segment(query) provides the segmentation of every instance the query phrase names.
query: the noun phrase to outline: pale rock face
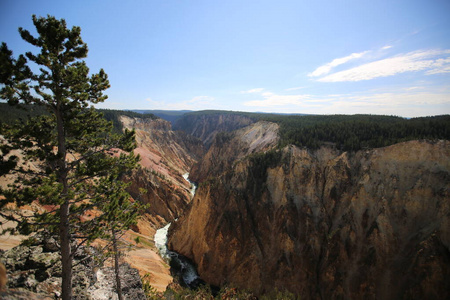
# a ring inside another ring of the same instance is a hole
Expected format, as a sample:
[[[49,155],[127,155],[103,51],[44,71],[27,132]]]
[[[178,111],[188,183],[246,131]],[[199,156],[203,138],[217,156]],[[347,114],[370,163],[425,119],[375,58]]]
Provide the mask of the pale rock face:
[[[251,159],[245,157],[258,135],[244,128],[240,133],[233,136],[230,143],[221,146],[214,143],[196,170],[200,185],[188,213],[171,227],[168,247],[192,259],[198,266],[199,275],[208,282],[217,285],[227,284],[250,289],[259,293],[271,288],[287,289],[307,299],[351,298],[356,299],[446,298],[450,296],[448,281],[450,277],[450,194],[450,142],[411,141],[383,148],[352,153],[340,153],[327,147],[312,152],[292,146],[283,149],[276,163],[270,163],[260,174],[261,166],[255,166]],[[224,168],[220,171],[218,167],[211,173],[203,173],[214,163],[208,156],[214,153]]]

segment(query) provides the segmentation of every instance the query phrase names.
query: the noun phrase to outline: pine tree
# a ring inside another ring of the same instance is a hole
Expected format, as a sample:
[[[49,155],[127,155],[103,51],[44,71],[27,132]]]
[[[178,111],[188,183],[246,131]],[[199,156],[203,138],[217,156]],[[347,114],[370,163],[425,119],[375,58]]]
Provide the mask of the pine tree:
[[[97,74],[89,75],[89,69],[82,59],[87,57],[88,49],[80,35],[81,29],[75,26],[68,30],[64,19],[58,20],[54,16],[38,17],[33,15],[33,22],[39,35],[35,38],[29,31],[19,28],[20,35],[27,42],[41,50],[37,55],[29,52],[15,59],[5,43],[0,46],[0,98],[7,100],[10,105],[17,106],[24,104],[44,107],[47,113],[13,126],[3,126],[0,133],[4,135],[6,142],[0,147],[0,175],[8,173],[17,175],[17,180],[7,188],[0,191],[4,198],[1,202],[0,208],[4,209],[8,203],[15,203],[16,207],[29,205],[36,200],[48,210],[35,211],[31,218],[26,216],[15,218],[10,214],[2,213],[5,218],[14,218],[18,221],[17,231],[27,234],[44,228],[59,236],[62,265],[62,299],[72,299],[72,262],[76,249],[102,235],[105,220],[119,213],[127,195],[124,191],[125,186],[119,180],[120,173],[135,167],[138,159],[131,151],[135,147],[134,132],[127,131],[123,134],[111,134],[112,127],[92,105],[105,101],[107,96],[102,93],[110,86],[107,76],[102,68]],[[40,167],[34,169],[24,167],[15,155],[7,156],[14,148],[22,151],[25,161],[31,161]],[[100,212],[109,202],[117,204],[106,213]],[[40,67],[37,72],[31,71],[30,62]],[[108,188],[115,191],[106,198],[104,193]]]
[[[103,179],[101,186],[102,192],[98,194],[99,198],[97,202],[103,204],[100,208],[103,213],[100,220],[103,230],[100,236],[101,238],[110,241],[102,252],[105,257],[113,256],[114,264],[116,286],[116,290],[119,300],[123,300],[120,275],[120,268],[119,264],[120,260],[121,252],[119,245],[119,240],[128,228],[136,224],[139,216],[139,212],[144,210],[148,207],[137,202],[130,201],[130,196],[124,189],[129,185],[117,179],[123,171],[116,167],[109,175]],[[142,193],[146,192],[142,189]]]

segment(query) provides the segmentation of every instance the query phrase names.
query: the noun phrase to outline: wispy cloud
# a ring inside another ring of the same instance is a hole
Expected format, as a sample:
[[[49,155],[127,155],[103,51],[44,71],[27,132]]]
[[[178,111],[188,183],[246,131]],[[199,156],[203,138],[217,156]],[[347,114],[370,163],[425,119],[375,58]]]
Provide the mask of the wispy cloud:
[[[247,107],[253,107],[256,111],[277,112],[308,113],[313,114],[379,114],[400,115],[406,117],[410,117],[441,114],[450,112],[450,92],[447,90],[429,90],[424,87],[418,86],[413,86],[409,88],[405,88],[398,92],[385,92],[381,91],[373,92],[361,93],[357,95],[353,94],[306,95],[308,94],[288,95],[278,94],[270,92],[260,92],[261,99],[244,102],[243,105]]]
[[[428,70],[425,74],[428,75],[450,72],[450,50],[421,50],[398,55],[393,57],[372,62],[346,70],[334,73],[318,79],[321,82],[334,82],[355,81],[368,80],[380,77],[385,77],[408,72]]]
[[[216,109],[220,109],[219,104],[217,104],[214,97],[206,96],[196,96],[191,99],[177,102],[156,101],[149,98],[145,100],[151,105],[152,109],[171,110],[193,110]]]
[[[260,95],[263,99],[244,102],[243,105],[247,106],[256,107],[273,107],[278,106],[295,105],[299,105],[303,104],[303,100],[309,99],[309,95],[280,95],[270,92],[261,92],[264,90],[261,90]]]
[[[399,115],[405,117],[412,117],[444,114],[450,112],[450,94],[434,91],[415,93],[410,92],[388,93],[377,93],[358,96],[340,97],[332,98],[330,102],[325,105],[321,108],[321,113],[328,114],[358,114],[365,113],[376,114]]]
[[[305,87],[295,87],[291,88],[285,89],[285,91],[293,91],[302,89]]]
[[[346,63],[354,59],[360,58],[369,52],[370,51],[366,51],[358,53],[353,53],[345,57],[335,59],[329,63],[326,64],[319,67],[315,70],[307,75],[310,77],[316,77],[328,74],[333,68]]]
[[[433,67],[433,68],[425,73],[427,75],[439,74],[446,73],[450,73],[450,57],[443,59],[438,59],[434,62]]]
[[[242,91],[240,92],[246,94],[255,93],[259,93],[263,91],[265,89],[263,88],[255,88],[253,89],[248,90],[244,91]]]

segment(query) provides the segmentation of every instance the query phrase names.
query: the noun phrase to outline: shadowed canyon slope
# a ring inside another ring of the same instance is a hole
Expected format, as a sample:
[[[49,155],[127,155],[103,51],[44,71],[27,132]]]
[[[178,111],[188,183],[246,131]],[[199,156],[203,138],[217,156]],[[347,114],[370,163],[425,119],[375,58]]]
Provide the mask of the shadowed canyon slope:
[[[267,151],[276,144],[276,139],[263,137],[277,132],[275,125],[257,123],[232,133],[218,135],[202,161],[192,169],[191,177],[200,183],[197,193],[188,212],[171,227],[168,247],[190,258],[197,264],[200,276],[210,284],[236,286],[262,293],[273,288],[286,289],[308,299],[411,299],[442,299],[450,296],[448,281],[450,277],[450,218],[449,188],[450,176],[450,143],[446,141],[431,142],[413,141],[393,145],[388,147],[349,153],[322,147],[314,152],[290,145],[280,150]]]
[[[214,177],[220,174],[225,170],[230,169],[236,160],[251,154],[269,150],[276,146],[279,140],[278,133],[279,129],[279,125],[270,122],[260,121],[238,130],[234,132],[221,132],[216,135],[215,141],[211,146],[209,150],[202,159],[200,163],[194,165],[191,171],[190,178],[196,182],[203,182],[209,178]]]
[[[208,148],[212,143],[216,135],[221,132],[230,132],[249,125],[255,121],[247,116],[236,113],[212,112],[208,113],[204,112],[196,114],[186,114],[174,124],[174,130],[182,130],[193,136],[198,138],[203,141],[204,145]]]

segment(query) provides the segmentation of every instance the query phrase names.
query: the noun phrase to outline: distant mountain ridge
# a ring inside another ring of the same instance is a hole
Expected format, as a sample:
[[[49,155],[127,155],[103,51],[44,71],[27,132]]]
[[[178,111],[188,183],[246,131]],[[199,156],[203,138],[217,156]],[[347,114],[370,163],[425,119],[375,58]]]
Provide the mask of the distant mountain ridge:
[[[139,110],[131,110],[131,111],[142,114],[153,114],[159,117],[172,123],[173,124],[180,118],[185,114],[188,113],[193,112],[189,110]]]

